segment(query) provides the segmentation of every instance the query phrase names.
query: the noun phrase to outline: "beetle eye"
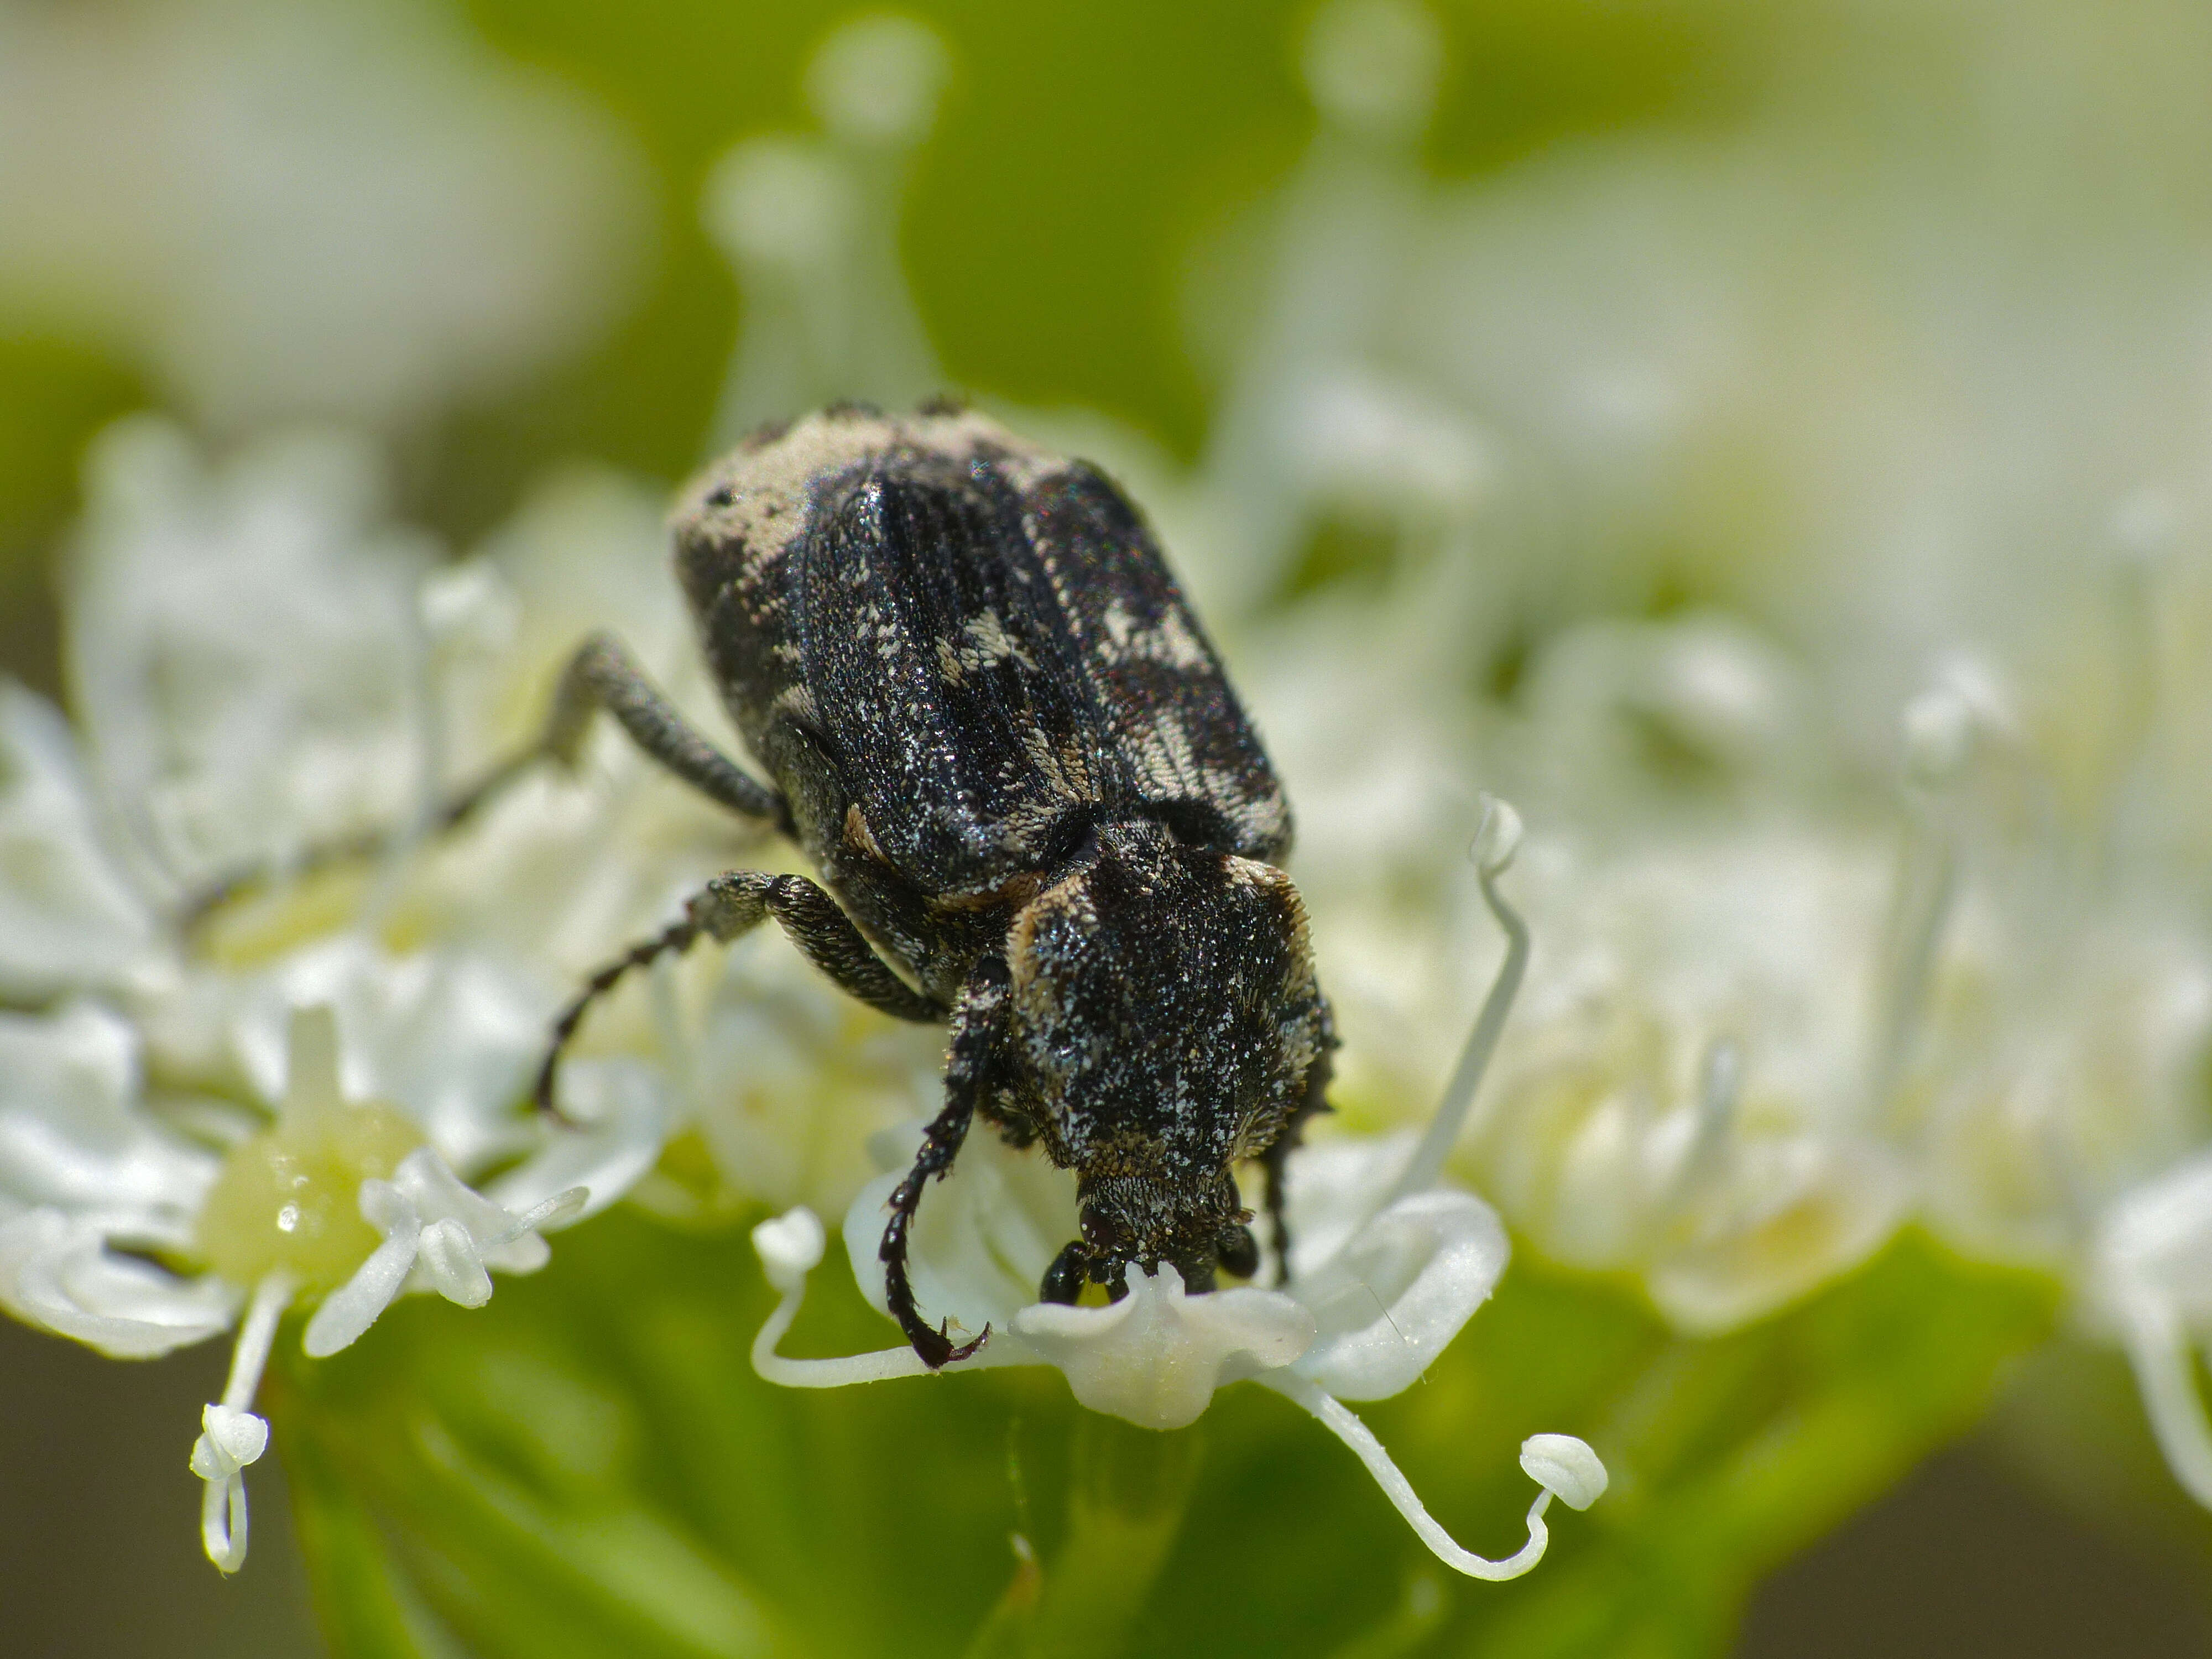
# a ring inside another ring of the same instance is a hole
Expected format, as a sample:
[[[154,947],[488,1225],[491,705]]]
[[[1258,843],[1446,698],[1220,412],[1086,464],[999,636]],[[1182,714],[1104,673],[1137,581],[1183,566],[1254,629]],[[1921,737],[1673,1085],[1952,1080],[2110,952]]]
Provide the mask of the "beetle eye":
[[[1257,1241],[1249,1226],[1240,1224],[1229,1229],[1224,1234],[1218,1249],[1219,1269],[1233,1277],[1249,1279],[1255,1276],[1260,1267],[1260,1252]]]

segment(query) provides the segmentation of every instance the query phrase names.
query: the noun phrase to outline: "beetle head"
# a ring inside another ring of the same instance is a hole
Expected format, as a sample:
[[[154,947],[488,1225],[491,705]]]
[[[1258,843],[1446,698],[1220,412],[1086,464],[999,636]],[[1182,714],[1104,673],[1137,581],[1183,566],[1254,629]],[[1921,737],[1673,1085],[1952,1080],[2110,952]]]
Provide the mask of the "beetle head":
[[[1087,1277],[1118,1294],[1128,1267],[1173,1262],[1191,1290],[1211,1288],[1217,1266],[1249,1274],[1257,1260],[1231,1166],[1266,1151],[1326,1070],[1329,1016],[1316,984],[1304,907],[1289,878],[1273,866],[1178,838],[1160,823],[1141,820],[1099,825],[1053,882],[1016,916],[1008,941],[1012,1002],[1005,1081],[1020,1119],[1034,1123],[1056,1162],[1078,1171],[1082,1233],[1048,1276],[1047,1295],[1070,1301]]]

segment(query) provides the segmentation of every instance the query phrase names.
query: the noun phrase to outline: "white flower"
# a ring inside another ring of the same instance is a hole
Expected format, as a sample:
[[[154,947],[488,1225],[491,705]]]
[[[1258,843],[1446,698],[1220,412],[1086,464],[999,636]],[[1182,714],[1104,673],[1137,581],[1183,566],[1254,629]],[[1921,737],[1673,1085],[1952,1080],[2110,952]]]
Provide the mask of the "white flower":
[[[242,1467],[259,1455],[266,1429],[247,1412],[280,1316],[298,1299],[328,1291],[306,1333],[307,1352],[324,1355],[350,1344],[403,1288],[434,1289],[465,1306],[480,1306],[491,1292],[486,1268],[532,1272],[546,1255],[536,1230],[570,1219],[583,1208],[586,1189],[576,1186],[516,1215],[465,1188],[410,1119],[386,1105],[348,1103],[339,1091],[337,1024],[327,1006],[295,1014],[284,1092],[274,1123],[219,1153],[179,1133],[171,1121],[239,1121],[233,1108],[149,1094],[139,1073],[137,1036],[123,1018],[92,1002],[77,1001],[51,1015],[0,1014],[0,1306],[19,1317],[120,1358],[150,1358],[220,1334],[246,1310],[228,1389],[210,1414],[192,1467],[211,1483],[205,1522],[210,1556],[227,1572],[243,1564],[246,1544]]]
[[[116,984],[148,957],[154,945],[155,919],[102,854],[94,809],[65,721],[52,706],[13,683],[0,681],[0,994],[27,999],[49,996],[73,986]]]
[[[2095,1236],[2134,1191],[2203,1153],[2203,1070],[2212,1048],[2212,947],[2177,916],[2123,909],[2086,919],[2077,930],[2023,942],[2016,919],[1971,902],[1963,917],[1961,945],[1947,968],[1946,1000],[1962,1012],[1936,1027],[1915,1125],[1928,1216],[1949,1240],[1978,1257],[2045,1269],[2078,1280],[2094,1273]]]
[[[1059,1368],[1084,1406],[1157,1430],[1194,1422],[1222,1385],[1252,1379],[1297,1401],[1352,1449],[1437,1558],[1463,1574],[1492,1579],[1516,1577],[1536,1564],[1547,1546],[1542,1514],[1554,1494],[1580,1509],[1602,1492],[1606,1475],[1594,1452],[1569,1436],[1536,1436],[1524,1447],[1523,1467],[1543,1488],[1528,1516],[1529,1542],[1509,1560],[1490,1561],[1462,1549],[1434,1522],[1374,1436],[1341,1401],[1390,1397],[1415,1382],[1488,1297],[1505,1267],[1510,1247],[1496,1213],[1474,1195],[1435,1185],[1439,1166],[1479,1086],[1525,961],[1526,933],[1494,886],[1518,839],[1511,808],[1493,802],[1475,846],[1485,896],[1515,942],[1428,1134],[1322,1143],[1293,1155],[1286,1202],[1293,1251],[1271,1288],[1251,1285],[1190,1295],[1172,1264],[1130,1273],[1126,1296],[1103,1308],[1039,1303],[1035,1291],[1060,1245],[1078,1231],[1073,1175],[979,1133],[920,1208],[911,1237],[910,1272],[919,1304],[967,1334],[992,1333],[980,1350],[947,1370],[1038,1364]],[[800,1308],[807,1275],[824,1254],[823,1226],[802,1207],[756,1228],[753,1240],[781,1301],[754,1342],[754,1367],[769,1382],[812,1389],[921,1375],[927,1369],[910,1346],[823,1361],[786,1358],[775,1351]],[[860,1193],[844,1219],[843,1237],[857,1280],[878,1311],[888,1311],[878,1245],[890,1193],[910,1164],[920,1127],[878,1145],[886,1173]]]
[[[2109,1208],[2092,1251],[2091,1306],[2106,1326],[2116,1333],[2131,1360],[2153,1431],[2175,1478],[2198,1503],[2212,1509],[2212,1425],[2197,1379],[2197,1353],[2212,1358],[2212,1153],[2202,1153],[2125,1194]]]
[[[1949,830],[1967,901],[1943,991],[1961,1013],[1936,1029],[1916,1121],[1933,1218],[1962,1249],[2061,1274],[2077,1295],[2082,1325],[2122,1346],[2133,1367],[2152,1429],[2178,1483],[2212,1508],[2212,1434],[2192,1356],[2212,1339],[2212,1146],[2207,1140],[2203,1081],[2212,1054],[2212,891],[2205,854],[2212,847],[2212,726],[2206,722],[2212,583],[2200,550],[2185,547],[2171,502],[2136,497],[2114,508],[2116,553],[2035,583],[2052,611],[2017,632],[2009,650],[1953,653],[1953,672],[1984,713]],[[2072,624],[2098,602],[2112,609],[2115,625],[2100,631]]]
[[[1443,817],[1477,759],[1526,781],[1559,828],[1538,838],[1525,862],[1526,906],[1544,943],[1486,1102],[1455,1150],[1450,1168],[1494,1200],[1525,1239],[1550,1260],[1598,1272],[1632,1271],[1680,1329],[1711,1334],[1766,1316],[1864,1261],[1911,1211],[1915,1170],[1889,1137],[1898,1054],[1913,1054],[1933,999],[1917,961],[1945,933],[1950,904],[1899,875],[1898,845],[1932,842],[1897,796],[1870,828],[1825,823],[1792,795],[1834,787],[1797,669],[1738,626],[1697,615],[1665,623],[1601,623],[1565,632],[1527,666],[1517,718],[1449,723],[1419,687],[1440,671],[1424,648],[1380,647],[1388,730],[1342,715],[1371,694],[1351,672],[1296,667],[1323,657],[1318,624],[1282,654],[1285,672],[1261,681],[1295,717],[1269,723],[1301,808],[1301,880],[1346,1048],[1339,1099],[1363,1116],[1444,1068],[1432,1032],[1457,1013],[1446,987],[1474,962],[1455,928],[1464,899],[1415,831]]]
[[[1344,0],[1317,13],[1302,62],[1320,118],[1314,143],[1259,226],[1200,251],[1194,331],[1226,388],[1198,471],[1183,477],[1104,422],[1043,421],[1140,477],[1147,502],[1264,725],[1300,816],[1299,878],[1347,1053],[1334,1092],[1350,1120],[1382,1122],[1410,1080],[1440,1073],[1470,963],[1465,897],[1433,853],[1479,779],[1507,784],[1548,826],[1531,855],[1529,911],[1547,944],[1488,1097],[1450,1162],[1553,1260],[1636,1278],[1678,1329],[1709,1334],[1765,1317],[1849,1273],[1917,1213],[1967,1252],[2087,1279],[2130,1197],[2200,1152],[2212,947],[2203,921],[2212,839],[2212,608],[2202,570],[2203,481],[2158,461],[2203,422],[2170,340],[2186,337],[2202,296],[2162,277],[2140,296],[2092,282],[2097,347],[2008,278],[2002,221],[1983,218],[1938,284],[1899,284],[1923,228],[1899,202],[1944,199],[1980,173],[1926,176],[1923,156],[1875,159],[1871,189],[1808,217],[1807,146],[1786,114],[1743,142],[1584,146],[1445,190],[1423,179],[1414,153],[1438,67],[1434,27],[1390,0]],[[816,148],[722,182],[752,183],[746,281],[798,326],[747,340],[758,359],[864,332],[866,303],[827,281],[786,291],[855,232],[854,174]],[[1189,1398],[1295,1332],[1147,1281],[1124,1339],[1206,1355]],[[1011,1352],[1035,1241],[975,1238],[936,1297]],[[1348,580],[1301,567],[1317,532],[1346,525],[1370,555]],[[987,1295],[992,1252],[1022,1265]],[[1834,282],[1855,296],[1838,333]]]
[[[0,685],[0,988],[47,1010],[0,1014],[0,1307],[117,1357],[149,1357],[240,1326],[236,1361],[192,1461],[208,1486],[206,1544],[226,1571],[246,1553],[244,1471],[266,1440],[249,1407],[279,1319],[289,1307],[313,1306],[304,1346],[323,1355],[350,1344],[398,1293],[433,1290],[466,1307],[489,1297],[492,1272],[531,1272],[546,1257],[541,1231],[612,1201],[655,1160],[672,1124],[672,1097],[611,1058],[581,1061],[564,1100],[580,1127],[553,1129],[522,1103],[569,975],[533,956],[568,927],[571,953],[594,961],[644,925],[654,896],[638,863],[600,855],[590,811],[548,814],[532,829],[505,811],[460,847],[425,854],[412,843],[441,792],[449,745],[473,762],[496,746],[506,692],[473,665],[501,655],[509,679],[532,679],[526,619],[484,627],[500,597],[451,575],[427,583],[418,541],[381,524],[373,464],[361,445],[334,438],[262,442],[211,473],[171,428],[143,419],[118,427],[97,448],[72,597],[72,665],[86,731],[83,759],[58,714],[21,688]],[[190,930],[173,919],[191,894],[256,868],[275,878]],[[319,843],[380,830],[354,867],[282,873]],[[568,896],[568,908],[521,902],[538,883]],[[605,530],[605,513],[568,514],[581,536]],[[457,869],[473,884],[467,903],[444,902]]]
[[[584,1211],[589,1188],[571,1187],[518,1217],[461,1184],[434,1152],[423,1147],[402,1160],[390,1182],[368,1177],[359,1188],[359,1212],[385,1237],[351,1278],[326,1297],[307,1328],[301,1346],[311,1357],[325,1357],[351,1345],[402,1289],[432,1290],[465,1308],[482,1306],[493,1292],[489,1268],[526,1273],[543,1266],[550,1252],[536,1230],[571,1218]]]
[[[1658,1307],[1680,1328],[1702,1333],[1733,1328],[1790,1302],[1864,1261],[1908,1212],[1911,1173],[1881,1136],[1881,929],[1888,880],[1879,854],[1816,837],[1771,833],[1687,840],[1608,857],[1537,859],[1531,907],[1544,931],[1525,1016],[1500,1050],[1498,1085],[1466,1139],[1466,1164],[1547,1255],[1584,1269],[1638,1271]]]
[[[94,1003],[80,1000],[46,1016],[0,1012],[0,1304],[15,1315],[119,1358],[152,1358],[212,1336],[231,1325],[245,1287],[165,1270],[145,1253],[185,1253],[193,1246],[196,1218],[221,1166],[217,1155],[169,1129],[144,1109],[136,1037],[126,1021]]]
[[[1492,368],[1480,328],[1408,343],[1404,317],[1446,305],[1437,239],[1463,204],[1422,181],[1407,142],[1424,123],[1434,64],[1433,29],[1398,7],[1346,3],[1318,15],[1307,62],[1322,130],[1278,204],[1267,263],[1212,290],[1237,307],[1200,322],[1240,343],[1207,457],[1198,544],[1177,550],[1228,602],[1227,647],[1254,664],[1245,677],[1300,813],[1299,877],[1346,1051],[1336,1097],[1357,1117],[1443,1069],[1437,1036],[1457,1024],[1449,988],[1472,976],[1464,897],[1434,853],[1480,777],[1505,780],[1559,829],[1540,843],[1528,905],[1547,948],[1532,967],[1530,1005],[1499,1054],[1500,1074],[1455,1163],[1546,1255],[1596,1271],[1632,1270],[1678,1327],[1705,1334],[1759,1319],[1863,1262],[1910,1212],[1914,1170],[1886,1138],[1890,1056],[1913,1050],[1928,988],[1889,958],[1899,799],[1835,824],[1848,761],[1801,664],[1752,623],[1713,609],[1565,625],[1543,606],[1564,589],[1587,605],[1611,550],[1600,544],[1526,567],[1516,550],[1527,512],[1531,459],[1500,432],[1513,399],[1465,396],[1468,373]],[[1632,364],[1589,385],[1534,389],[1583,403],[1606,429],[1601,453],[1665,453],[1674,398],[1663,358],[1639,380]],[[1301,543],[1331,519],[1388,534],[1388,551],[1362,577],[1284,602]],[[1510,709],[1462,695],[1509,648],[1517,684]],[[1904,932],[1940,940],[1948,902],[1905,907]],[[1522,308],[1559,310],[1575,291],[1559,286]]]
[[[1212,621],[1262,605],[1288,574],[1307,537],[1334,513],[1389,526],[1449,571],[1468,556],[1470,518],[1492,493],[1498,464],[1487,432],[1459,404],[1440,398],[1383,348],[1422,234],[1429,189],[1413,158],[1442,70],[1441,34],[1424,9],[1396,0],[1336,0],[1313,17],[1301,60],[1321,123],[1310,151],[1274,206],[1261,268],[1206,271],[1206,333],[1240,339],[1201,463],[1210,563],[1199,580]]]
[[[67,593],[71,694],[103,805],[124,837],[117,850],[152,866],[152,877],[188,886],[230,870],[295,859],[307,842],[406,818],[418,789],[422,667],[411,614],[414,588],[434,550],[383,520],[383,470],[368,445],[340,434],[291,434],[252,444],[218,472],[204,468],[188,439],[169,422],[144,416],[115,423],[96,441],[86,459],[88,501]]]

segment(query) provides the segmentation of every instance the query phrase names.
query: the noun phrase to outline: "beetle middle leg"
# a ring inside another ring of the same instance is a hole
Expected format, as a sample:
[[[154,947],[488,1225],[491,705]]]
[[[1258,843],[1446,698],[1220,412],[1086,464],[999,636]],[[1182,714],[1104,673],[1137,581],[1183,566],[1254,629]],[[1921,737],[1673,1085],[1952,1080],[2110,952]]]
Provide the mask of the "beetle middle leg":
[[[682,954],[705,936],[727,945],[772,916],[809,961],[854,998],[896,1018],[933,1024],[945,1018],[946,1009],[896,976],[824,890],[802,876],[734,871],[716,878],[686,902],[682,917],[659,933],[638,943],[595,971],[555,1022],[549,1048],[538,1075],[532,1096],[539,1108],[551,1111],[558,1064],[588,1010],[630,972],[669,954]]]
[[[495,763],[440,803],[431,822],[436,832],[456,829],[540,763],[550,760],[571,769],[577,763],[594,714],[603,709],[613,716],[641,751],[703,794],[738,815],[767,823],[787,836],[793,831],[787,804],[777,791],[751,776],[694,728],[645,674],[617,639],[604,632],[586,637],[563,669],[544,730],[530,744]],[[309,846],[295,863],[295,873],[307,873],[376,856],[395,839],[392,830],[369,830]],[[258,866],[217,877],[191,895],[179,912],[179,924],[188,932],[222,904],[261,882],[268,872]]]

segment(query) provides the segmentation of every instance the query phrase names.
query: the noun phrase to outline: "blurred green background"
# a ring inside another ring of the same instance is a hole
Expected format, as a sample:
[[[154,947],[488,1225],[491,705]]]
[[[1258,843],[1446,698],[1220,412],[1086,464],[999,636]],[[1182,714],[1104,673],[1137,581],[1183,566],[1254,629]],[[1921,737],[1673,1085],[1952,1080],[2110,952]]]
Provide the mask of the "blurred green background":
[[[1188,457],[1199,441],[1208,398],[1179,319],[1182,266],[1194,240],[1287,172],[1314,125],[1296,70],[1295,26],[1311,8],[1249,0],[1190,6],[1139,1],[1107,7],[980,3],[902,8],[936,25],[953,49],[953,81],[908,193],[902,247],[923,315],[946,368],[960,386],[1036,404],[1079,404],[1110,411]],[[701,232],[695,206],[707,170],[737,138],[810,125],[800,85],[808,52],[851,6],[670,3],[657,0],[616,9],[572,3],[467,5],[466,23],[496,52],[581,89],[614,117],[649,161],[653,265],[624,316],[599,340],[510,394],[401,426],[404,511],[461,543],[499,519],[524,481],[553,461],[583,455],[672,481],[694,465],[743,313],[726,264]],[[1692,129],[1724,122],[1760,97],[1758,58],[1876,50],[1863,20],[1808,15],[1782,52],[1757,10],[1566,3],[1440,6],[1451,64],[1429,150],[1438,176],[1469,176],[1571,137],[1642,125]],[[71,510],[82,442],[106,420],[159,396],[143,364],[56,330],[22,304],[0,312],[0,565],[6,572],[4,658],[15,672],[49,684],[56,672],[51,629],[41,616],[42,575]]]
[[[1290,173],[1313,130],[1292,45],[1306,7],[1250,1],[902,5],[943,33],[953,76],[907,193],[901,252],[928,332],[956,386],[1030,404],[1107,410],[1186,459],[1197,453],[1213,390],[1186,320],[1191,252]],[[735,139],[811,125],[799,89],[809,52],[854,7],[801,3],[475,0],[449,20],[478,51],[550,79],[599,111],[635,161],[635,271],[598,323],[501,383],[380,416],[397,464],[401,513],[462,547],[510,510],[528,479],[576,457],[672,482],[696,462],[745,306],[696,211],[703,178]],[[1835,152],[1974,143],[1977,76],[2014,50],[2059,66],[2052,99],[2068,96],[2066,8],[1736,0],[1437,0],[1449,63],[1425,162],[1437,179],[1474,179],[1591,137],[1723,134],[1782,110]],[[220,1582],[194,1549],[187,1425],[222,1368],[212,1352],[129,1369],[0,1324],[0,1649],[32,1655],[307,1653],[316,1649],[273,1469],[256,1469],[254,1563],[239,1581]],[[2208,1652],[2204,1607],[2151,1534],[2095,1524],[2095,1494],[2065,1468],[2043,1484],[1997,1451],[2026,1406],[1966,1450],[1947,1454],[1772,1583],[1753,1607],[1746,1653]],[[76,501],[76,465],[86,440],[117,414],[176,402],[173,381],[121,329],[83,326],[0,263],[0,668],[52,691],[61,683],[52,578]],[[2062,1348],[2037,1361],[2051,1387],[2105,1423],[2133,1424],[2118,1361]],[[0,3],[0,101],[8,95],[7,45],[58,19],[127,33],[138,9]],[[2115,171],[2197,228],[2209,218],[2193,164],[2130,174],[2123,143]],[[410,1305],[391,1321],[394,1363],[436,1369],[435,1306]],[[2159,38],[2191,9],[2120,3],[2095,6],[2099,30]],[[503,1290],[490,1315],[516,1340],[549,1340],[535,1285]],[[659,1247],[626,1220],[576,1258],[582,1275]],[[218,3],[167,9],[219,52],[247,10]],[[0,114],[0,168],[34,169],[41,136]],[[1273,1403],[1237,1400],[1224,1413],[1210,1455],[1233,1460],[1240,1433]],[[2198,30],[2176,34],[2176,73],[2209,85]],[[443,12],[367,3],[343,9],[351,28]],[[1543,1317],[1545,1287],[1523,1280],[1501,1324]],[[1899,1438],[1912,1454],[1963,1425],[1938,1414]],[[363,1406],[333,1366],[327,1406],[337,1423]],[[1650,1346],[1660,1340],[1621,1310],[1605,1340]],[[988,1455],[980,1406],[945,1432]],[[1822,1341],[1820,1310],[1765,1342]],[[2140,1429],[2118,1429],[2117,1462],[2148,1458]],[[1799,1541],[1777,1536],[1748,1553],[1747,1574]],[[1572,1597],[1565,1563],[1526,1593]],[[1908,1249],[1869,1272],[1932,1272]],[[1757,1368],[1756,1346],[1696,1362]],[[1872,1493],[1844,1481],[1830,1521]],[[235,436],[237,420],[209,415],[209,438]],[[1997,1303],[2027,1328],[2050,1312]],[[1418,1400],[1389,1419],[1417,1434]]]

